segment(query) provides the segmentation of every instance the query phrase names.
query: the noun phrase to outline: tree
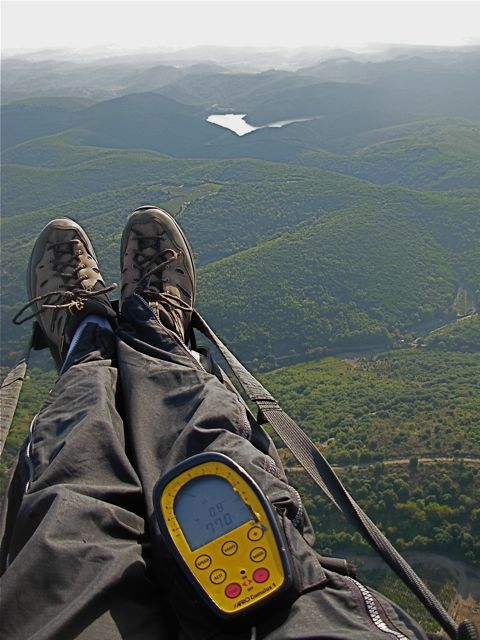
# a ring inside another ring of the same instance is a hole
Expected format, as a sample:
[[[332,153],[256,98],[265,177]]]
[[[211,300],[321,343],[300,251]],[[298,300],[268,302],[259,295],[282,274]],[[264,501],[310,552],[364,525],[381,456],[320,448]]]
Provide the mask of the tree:
[[[417,472],[418,466],[418,457],[416,456],[412,456],[409,461],[409,470],[412,475],[413,475]]]

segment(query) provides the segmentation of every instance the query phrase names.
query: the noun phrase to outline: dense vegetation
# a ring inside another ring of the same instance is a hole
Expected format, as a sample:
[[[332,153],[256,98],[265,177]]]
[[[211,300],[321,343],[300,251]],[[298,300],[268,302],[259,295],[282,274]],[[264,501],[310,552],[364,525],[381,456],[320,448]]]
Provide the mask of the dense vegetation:
[[[474,466],[466,464],[461,460],[451,463],[433,460],[429,463],[396,465],[377,464],[369,468],[356,468],[339,472],[347,488],[359,503],[399,550],[432,551],[469,562],[480,566],[480,502],[478,498],[480,490],[480,463]],[[305,498],[305,504],[315,528],[317,549],[326,555],[342,553],[347,549],[354,553],[368,553],[368,546],[359,533],[349,526],[333,505],[311,487],[308,480],[297,473],[289,476]]]
[[[479,353],[462,354],[425,348],[409,348],[354,360],[330,358],[294,366],[263,374],[262,381],[277,397],[283,406],[318,444],[329,460],[338,466],[339,472],[353,495],[400,549],[428,550],[463,559],[480,565],[480,454],[478,381],[480,377]],[[367,549],[361,537],[347,526],[328,502],[304,476],[291,454],[282,448],[281,452],[292,481],[301,491],[317,531],[317,546],[324,553],[363,553]],[[45,375],[34,369],[24,386],[20,404],[1,464],[1,476],[3,482],[26,434],[32,417],[45,398],[55,379],[54,374]]]
[[[358,563],[361,579],[367,584],[372,586],[395,602],[411,615],[427,633],[441,632],[440,626],[435,622],[412,592],[386,565],[370,567],[363,566],[364,557]],[[450,572],[447,568],[438,566],[438,556],[429,557],[428,553],[422,552],[422,561],[407,559],[424,582],[436,596],[446,609],[448,610],[457,592],[457,585]],[[366,562],[372,563],[369,557]]]
[[[480,167],[480,125],[471,121],[443,119],[422,121],[414,124],[400,125],[362,134],[356,137],[346,138],[343,144],[339,144],[343,151],[351,151],[351,155],[338,155],[326,154],[320,150],[307,149],[298,154],[298,159],[306,164],[364,178],[382,184],[397,184],[414,188],[440,190],[478,187]]]
[[[402,458],[431,456],[467,456],[480,454],[479,420],[480,402],[478,395],[478,381],[480,377],[480,359],[478,354],[439,353],[417,349],[407,349],[400,351],[394,351],[363,359],[348,361],[331,358],[285,368],[264,375],[265,384],[279,399],[285,410],[298,420],[313,438],[321,444],[330,461],[340,464],[355,464],[398,457],[400,451]]]
[[[20,331],[12,331],[8,322],[21,299],[23,272],[35,235],[47,220],[57,215],[72,215],[91,231],[109,280],[118,280],[115,246],[127,213],[137,206],[152,201],[178,214],[192,242],[200,267],[199,304],[217,328],[235,345],[240,355],[260,369],[341,349],[399,344],[453,318],[463,308],[474,314],[477,308],[480,277],[478,200],[480,184],[478,86],[474,81],[479,51],[466,49],[458,55],[448,52],[374,62],[344,60],[288,62],[288,71],[230,73],[216,60],[174,65],[165,53],[162,59],[123,59],[120,67],[110,61],[83,64],[30,62],[16,57],[7,61],[4,79],[6,94],[2,120],[3,232],[3,356],[12,359],[19,351]],[[241,138],[205,121],[211,111],[246,113],[252,122],[263,124],[277,119],[308,116],[314,119],[278,128],[264,128]],[[52,97],[51,86],[62,91],[61,98]]]
[[[453,324],[442,327],[430,333],[428,337],[424,340],[424,344],[431,348],[443,351],[476,352],[480,352],[480,319],[477,315],[473,317],[467,317]]]
[[[200,267],[199,304],[213,322],[237,348],[240,355],[258,366],[271,367],[279,357],[323,353],[326,349],[390,345],[425,323],[440,323],[454,316],[454,304],[460,286],[468,287],[473,306],[477,304],[476,282],[480,281],[480,261],[477,249],[479,230],[476,192],[433,194],[382,186],[319,170],[251,160],[222,161],[178,160],[148,153],[136,168],[141,154],[127,152],[124,158],[124,180],[132,186],[105,191],[106,185],[118,183],[115,172],[122,169],[122,151],[59,169],[23,166],[29,176],[31,172],[53,172],[54,178],[18,181],[19,200],[34,208],[42,197],[50,206],[11,216],[3,221],[4,353],[15,353],[19,332],[11,329],[9,319],[22,299],[23,273],[35,235],[52,216],[74,215],[92,235],[108,280],[118,280],[117,244],[127,213],[140,204],[155,202],[177,214],[182,208],[181,221],[191,241]],[[144,167],[149,167],[148,181],[133,185]],[[73,195],[69,184],[76,184]]]
[[[478,50],[422,54],[423,58],[404,57],[375,63],[352,60],[308,62],[286,71],[232,73],[212,61],[195,67],[124,60],[122,64],[46,64],[11,59],[5,67],[2,150],[2,365],[9,365],[22,351],[29,327],[13,328],[9,321],[24,299],[25,269],[36,235],[51,217],[68,215],[78,220],[92,237],[107,281],[118,281],[118,245],[127,214],[142,204],[154,203],[177,215],[191,242],[199,269],[198,307],[241,358],[247,361],[338,469],[352,493],[400,549],[434,552],[480,564],[480,402],[477,391],[480,378],[480,216],[480,154]],[[281,450],[293,483],[299,486],[317,531],[317,546],[322,553],[366,554],[364,543],[310,485],[289,453]],[[0,467],[3,485],[30,422],[56,377],[33,369],[27,381]],[[307,115],[315,119],[282,127],[261,129],[241,138],[205,121],[212,109],[217,113],[247,113],[249,121],[258,124]],[[452,586],[443,575],[437,588],[447,603]],[[376,584],[386,591],[393,582],[377,576]],[[36,358],[36,365],[48,371],[47,357]],[[52,99],[52,86],[65,97]]]
[[[331,358],[278,370],[264,375],[263,380],[284,407],[317,442],[329,461],[340,466],[339,472],[354,496],[400,549],[427,550],[458,557],[480,565],[479,525],[480,509],[480,401],[478,397],[478,382],[480,378],[480,355],[415,348],[410,348],[347,361]],[[302,473],[292,455],[284,450],[283,455],[292,480],[305,496],[310,514],[316,526],[318,547],[332,554],[347,549],[360,553],[367,548],[358,533],[343,524],[335,510]],[[469,337],[468,333],[464,339],[467,348]],[[477,324],[477,346],[480,337]]]

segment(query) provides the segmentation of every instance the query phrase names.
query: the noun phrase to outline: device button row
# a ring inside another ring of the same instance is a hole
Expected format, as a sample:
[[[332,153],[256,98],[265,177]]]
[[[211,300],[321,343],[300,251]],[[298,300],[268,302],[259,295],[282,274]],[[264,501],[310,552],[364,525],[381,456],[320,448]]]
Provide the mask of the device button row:
[[[220,569],[216,569],[210,573],[210,581],[214,584],[221,584],[226,578],[226,573],[224,570]]]
[[[231,541],[227,541],[222,545],[221,549],[223,554],[227,556],[231,556],[235,554],[237,552],[238,548],[238,544],[234,541],[230,540]]]
[[[209,556],[205,554],[198,556],[195,561],[195,565],[198,569],[202,570],[206,569],[210,566],[212,561],[210,556]]]
[[[264,529],[259,526],[255,526],[248,530],[247,537],[252,541],[256,541],[262,538],[264,534]]]
[[[242,590],[242,587],[237,583],[230,583],[225,589],[225,595],[229,598],[233,599],[239,596]]]
[[[254,571],[254,572],[252,576],[253,580],[257,583],[263,583],[267,581],[270,576],[268,569],[264,568],[259,568]]]
[[[265,548],[261,547],[255,547],[250,553],[250,559],[254,562],[259,562],[263,561],[266,557],[267,553]]]

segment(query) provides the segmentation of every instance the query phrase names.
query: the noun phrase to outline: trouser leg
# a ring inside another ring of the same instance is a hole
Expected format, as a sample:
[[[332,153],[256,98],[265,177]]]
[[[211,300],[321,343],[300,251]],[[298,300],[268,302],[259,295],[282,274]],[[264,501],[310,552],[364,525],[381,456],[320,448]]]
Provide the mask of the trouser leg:
[[[2,544],[8,565],[1,579],[1,636],[11,640],[88,638],[101,640],[167,638],[162,628],[160,599],[155,583],[150,580],[147,570],[149,547],[145,538],[142,487],[125,451],[124,425],[117,409],[117,368],[112,365],[114,338],[110,332],[88,324],[78,348],[79,359],[59,379],[50,393],[47,402],[34,420],[25,453],[21,456],[8,501],[13,514],[7,514]]]
[[[328,638],[356,640],[367,638],[384,638],[389,635],[373,622],[358,586],[349,578],[324,570],[311,546],[311,532],[299,495],[287,482],[271,443],[260,428],[248,420],[241,402],[214,376],[204,370],[171,332],[161,325],[138,296],[131,296],[123,306],[124,321],[119,333],[118,353],[132,458],[144,489],[145,506],[154,547],[157,551],[156,566],[160,583],[165,573],[166,559],[163,553],[153,512],[152,492],[156,481],[175,464],[197,453],[211,451],[224,453],[242,466],[258,483],[277,510],[293,560],[302,595],[290,606],[266,618],[262,615],[257,624],[257,638],[279,639],[300,638]],[[237,625],[225,633],[214,617],[192,600],[172,570],[168,578],[166,594],[177,614],[186,637],[198,639],[214,638],[250,638],[250,629],[238,631]],[[398,640],[415,637],[397,617],[388,601],[381,599],[376,601],[382,618],[387,620]]]

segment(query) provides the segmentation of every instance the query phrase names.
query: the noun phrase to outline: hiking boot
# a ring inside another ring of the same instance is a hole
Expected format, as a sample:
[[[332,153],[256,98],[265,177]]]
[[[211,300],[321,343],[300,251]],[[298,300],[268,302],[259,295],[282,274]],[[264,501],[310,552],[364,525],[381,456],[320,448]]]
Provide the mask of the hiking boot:
[[[93,314],[113,319],[116,315],[106,294],[117,286],[105,287],[91,241],[79,224],[67,218],[61,218],[50,221],[41,232],[34,245],[27,270],[27,290],[30,300],[13,319],[14,323],[19,324],[36,316],[58,368],[62,365],[63,359],[77,327],[86,316]],[[20,316],[30,306],[36,310],[29,316],[20,320]]]
[[[121,249],[121,271],[122,275],[121,304],[130,296],[136,293],[146,301],[159,321],[179,336],[185,344],[189,341],[191,319],[195,297],[195,287],[196,275],[192,252],[184,234],[171,215],[159,208],[150,205],[141,207],[129,216],[122,236]]]

